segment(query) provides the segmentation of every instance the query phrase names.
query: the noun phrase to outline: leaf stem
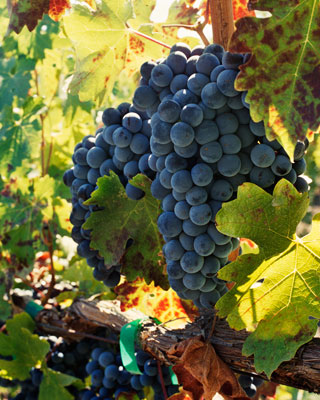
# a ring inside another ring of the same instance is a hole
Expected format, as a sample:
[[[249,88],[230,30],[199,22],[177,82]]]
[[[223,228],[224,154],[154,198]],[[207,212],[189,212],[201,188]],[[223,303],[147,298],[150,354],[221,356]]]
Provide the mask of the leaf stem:
[[[126,26],[129,32],[133,34],[144,38],[145,39],[146,39],[160,45],[168,49],[171,49],[171,46],[154,38],[134,29],[129,26],[129,24],[126,24]]]

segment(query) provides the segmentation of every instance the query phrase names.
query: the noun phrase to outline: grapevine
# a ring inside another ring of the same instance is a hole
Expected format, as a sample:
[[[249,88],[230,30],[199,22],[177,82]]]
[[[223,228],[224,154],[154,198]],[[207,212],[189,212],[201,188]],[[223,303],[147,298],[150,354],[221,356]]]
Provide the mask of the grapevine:
[[[93,400],[128,399],[183,400],[211,399],[217,394],[230,398],[257,399],[307,396],[307,391],[319,393],[318,342],[320,253],[317,175],[320,119],[319,70],[320,0],[275,3],[264,0],[174,1],[161,22],[159,15],[164,3],[155,0],[56,2],[34,4],[20,0],[12,4],[0,4],[0,117],[0,397],[6,400]]]

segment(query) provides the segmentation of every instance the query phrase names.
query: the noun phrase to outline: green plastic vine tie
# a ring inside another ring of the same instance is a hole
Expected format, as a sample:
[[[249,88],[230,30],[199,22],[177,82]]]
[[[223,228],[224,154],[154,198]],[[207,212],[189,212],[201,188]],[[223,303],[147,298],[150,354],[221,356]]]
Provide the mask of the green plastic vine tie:
[[[34,320],[38,313],[44,309],[44,307],[38,304],[33,301],[29,301],[31,302],[28,302],[25,308],[25,312],[27,312]]]
[[[140,331],[141,326],[143,321],[149,318],[147,317],[135,320],[123,326],[120,333],[120,353],[123,365],[127,371],[133,374],[138,375],[143,375],[137,363],[135,353],[135,348],[136,340]],[[171,379],[171,383],[174,385],[179,385],[178,380],[176,374],[172,371],[172,366],[169,366],[169,372]],[[156,318],[151,318],[157,325],[161,324],[161,321]]]

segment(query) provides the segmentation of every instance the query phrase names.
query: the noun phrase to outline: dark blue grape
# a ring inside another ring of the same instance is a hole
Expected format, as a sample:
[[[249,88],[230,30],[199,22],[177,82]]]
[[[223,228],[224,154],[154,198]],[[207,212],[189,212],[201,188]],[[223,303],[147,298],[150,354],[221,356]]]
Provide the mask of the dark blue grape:
[[[219,129],[220,134],[222,135],[231,134],[236,132],[239,126],[239,122],[237,118],[234,114],[230,113],[225,113],[218,115],[216,119],[216,123]]]
[[[193,141],[195,134],[193,128],[188,124],[184,122],[176,122],[172,127],[170,132],[170,136],[171,140],[176,146],[185,147],[191,144]]]
[[[121,115],[119,110],[112,108],[108,108],[103,112],[102,117],[102,122],[106,125],[118,124],[121,123]]]
[[[208,195],[207,191],[203,188],[198,186],[193,186],[186,194],[186,200],[189,205],[194,206],[192,205],[197,205],[205,203],[207,201]]]
[[[214,141],[205,144],[201,146],[200,151],[200,155],[203,161],[207,162],[208,163],[214,163],[220,160],[223,154],[223,152],[221,146],[218,142]]]
[[[130,132],[135,133],[140,131],[142,127],[142,119],[139,114],[132,112],[125,114],[122,120],[122,123],[123,127],[130,131]]]
[[[173,99],[173,101],[177,102],[180,106],[181,108],[188,104],[193,103],[197,103],[198,99],[196,95],[189,90],[187,89],[182,89],[180,90],[174,94]]]
[[[138,188],[134,186],[129,183],[128,182],[125,189],[128,197],[133,200],[139,200],[145,196],[145,192],[139,188]]]
[[[200,204],[202,205],[192,206],[189,213],[191,221],[195,224],[198,225],[205,225],[210,222],[212,215],[211,209],[209,205],[207,204]]]
[[[159,216],[157,224],[161,234],[170,237],[174,237],[180,234],[180,233],[182,229],[182,224],[181,220],[178,219],[173,212],[164,212]]]
[[[63,176],[63,181],[66,186],[71,187],[72,183],[75,178],[75,176],[73,172],[73,168],[66,171]]]
[[[201,95],[201,99],[204,104],[208,107],[214,109],[218,109],[224,106],[227,102],[227,97],[222,94],[218,88],[217,84],[213,82],[206,84],[202,90]]]
[[[220,73],[225,70],[225,69],[223,65],[219,65],[215,67],[211,72],[210,77],[210,81],[213,82],[217,82],[217,79]]]
[[[214,141],[219,138],[219,131],[217,126],[215,122],[210,120],[205,119],[200,125],[195,128],[195,141],[201,145]]]
[[[264,144],[259,144],[255,146],[254,146],[252,150],[251,151],[250,156],[253,163],[254,164],[258,167],[262,168],[266,168],[271,166],[275,160],[275,153],[273,149],[269,146]]]
[[[151,87],[147,86],[139,86],[135,91],[133,99],[133,103],[139,107],[143,109],[145,109],[151,105],[153,105],[157,100],[157,95],[156,93]]]
[[[197,127],[198,126],[202,123],[203,119],[203,113],[202,108],[195,104],[189,104],[185,106],[184,106],[182,110],[181,111],[180,117],[182,121],[189,125],[193,127]]]
[[[250,180],[253,184],[254,183],[262,188],[266,188],[270,186],[274,183],[275,179],[275,177],[273,173],[270,168],[265,168],[253,167],[253,168],[250,173]]]
[[[277,176],[282,176],[286,175],[291,171],[292,167],[289,157],[282,155],[277,155],[271,167],[272,172]]]
[[[209,83],[209,78],[205,75],[201,73],[194,73],[188,78],[187,85],[188,89],[193,93],[198,96],[202,95],[201,94],[201,92],[205,85]]]
[[[212,199],[215,200],[222,201],[226,201],[230,199],[232,197],[233,191],[232,185],[228,182],[228,181],[220,179],[222,180],[216,180],[213,184],[211,188],[210,194]]]
[[[191,170],[191,177],[194,184],[198,186],[206,186],[212,181],[213,177],[213,173],[211,168],[206,164],[202,163],[197,163]]]
[[[172,91],[173,94],[182,89],[188,88],[187,87],[188,76],[184,74],[179,74],[175,76],[174,77],[170,84],[170,88],[169,93],[171,93]],[[161,97],[160,100],[162,100]]]
[[[171,68],[168,65],[164,64],[159,64],[153,68],[151,74],[151,78],[156,85],[162,87],[170,86],[169,85],[173,77],[173,72]]]
[[[230,155],[223,155],[217,164],[218,170],[221,175],[225,177],[230,177],[234,176],[239,173],[239,172],[241,168],[241,161],[240,159],[237,155],[234,154]]]
[[[158,108],[158,112],[161,120],[165,122],[172,123],[176,122],[179,118],[181,110],[181,107],[178,102],[173,99],[171,100],[166,100],[162,102],[161,103]],[[178,93],[181,91],[177,92]]]
[[[204,234],[197,236],[194,241],[194,246],[195,252],[201,256],[208,256],[212,254],[214,252],[215,248],[215,242],[211,239],[209,235],[205,234]]]
[[[243,56],[242,54],[232,53],[227,51],[225,52],[224,53],[222,59],[222,65],[227,69],[232,69],[237,70],[240,65],[243,64]]]
[[[184,277],[185,272],[178,261],[170,261],[168,262],[167,263],[167,272],[170,277],[176,279],[180,279]]]
[[[193,290],[197,290],[201,288],[205,283],[206,282],[206,278],[199,272],[195,273],[186,273],[183,278],[183,283],[187,289]]]
[[[180,193],[184,193],[188,191],[193,185],[191,174],[188,170],[180,170],[173,174],[171,181],[172,188],[176,191]]]

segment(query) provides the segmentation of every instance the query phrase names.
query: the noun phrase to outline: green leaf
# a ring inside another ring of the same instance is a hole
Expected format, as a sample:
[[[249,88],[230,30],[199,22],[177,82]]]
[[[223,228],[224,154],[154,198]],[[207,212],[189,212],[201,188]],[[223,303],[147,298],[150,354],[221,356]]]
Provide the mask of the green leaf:
[[[30,89],[31,71],[34,70],[35,65],[35,61],[22,55],[17,58],[13,57],[5,59],[0,59],[0,111],[4,105],[11,105],[13,101],[14,96],[17,96],[23,98],[27,97],[28,91]]]
[[[48,395],[50,392],[50,400],[71,400],[74,398],[69,391],[65,389],[65,386],[68,386],[80,380],[75,377],[58,372],[51,369],[44,368],[43,374],[43,378],[41,382],[39,393],[39,400],[48,400]]]
[[[220,279],[235,282],[235,286],[219,300],[216,306],[221,317],[226,317],[230,327],[239,330],[244,328],[253,332],[246,341],[243,350],[246,355],[254,354],[256,372],[265,371],[268,376],[284,361],[292,358],[300,346],[313,338],[317,328],[317,320],[309,320],[309,315],[320,319],[320,213],[314,217],[312,233],[302,238],[298,238],[295,233],[297,225],[307,211],[309,202],[306,194],[299,194],[290,182],[281,179],[274,189],[273,196],[251,183],[246,183],[239,187],[237,199],[223,205],[216,218],[218,229],[225,234],[247,238],[258,244],[259,254],[256,249],[241,256],[234,262],[223,268],[219,274]]]
[[[137,201],[129,199],[117,175],[111,172],[111,176],[106,176],[98,179],[98,190],[92,193],[91,197],[85,204],[97,204],[105,209],[91,213],[85,224],[85,229],[92,229],[91,239],[91,246],[99,251],[104,258],[107,265],[114,265],[119,264],[121,259],[122,270],[130,282],[138,277],[143,277],[148,284],[154,280],[155,284],[167,288],[166,278],[163,273],[165,262],[162,253],[163,240],[157,228],[157,219],[160,212],[160,202],[152,197],[150,189],[150,180],[139,173],[130,183],[144,190],[146,194],[142,199]],[[126,251],[126,247],[128,239],[133,239],[133,243]]]
[[[262,19],[248,17],[240,19],[235,23],[237,29],[232,38],[230,49],[236,52],[248,52],[253,54],[249,62],[242,68],[236,82],[236,89],[249,91],[246,99],[250,104],[250,112],[254,121],[265,121],[267,136],[270,140],[276,138],[280,141],[292,159],[296,140],[301,140],[320,130],[320,102],[319,91],[320,69],[320,56],[319,52],[320,42],[319,30],[320,22],[320,0],[257,0],[249,2],[253,9],[270,11],[273,17]]]
[[[97,99],[99,105],[103,104],[110,93],[119,74],[125,68],[128,72],[132,73],[138,70],[142,62],[149,57],[159,58],[167,50],[155,43],[135,35],[126,22],[134,17],[131,0],[114,0],[108,1],[104,0],[97,5],[97,9],[93,10],[87,4],[75,5],[71,14],[64,17],[64,27],[67,35],[75,48],[77,56],[76,70],[70,85],[71,94],[79,94],[80,101],[86,101]],[[138,8],[139,25],[142,25],[142,14]],[[144,23],[150,23],[148,18]]]
[[[6,325],[8,334],[0,333],[0,354],[4,356],[13,356],[13,361],[0,360],[0,376],[7,378],[23,380],[27,379],[29,376],[29,372],[32,367],[40,366],[49,350],[50,350],[50,346],[48,342],[40,339],[38,335],[33,335],[32,332],[35,326],[35,323],[29,315],[25,313],[21,313],[16,315],[13,319],[6,321]]]

